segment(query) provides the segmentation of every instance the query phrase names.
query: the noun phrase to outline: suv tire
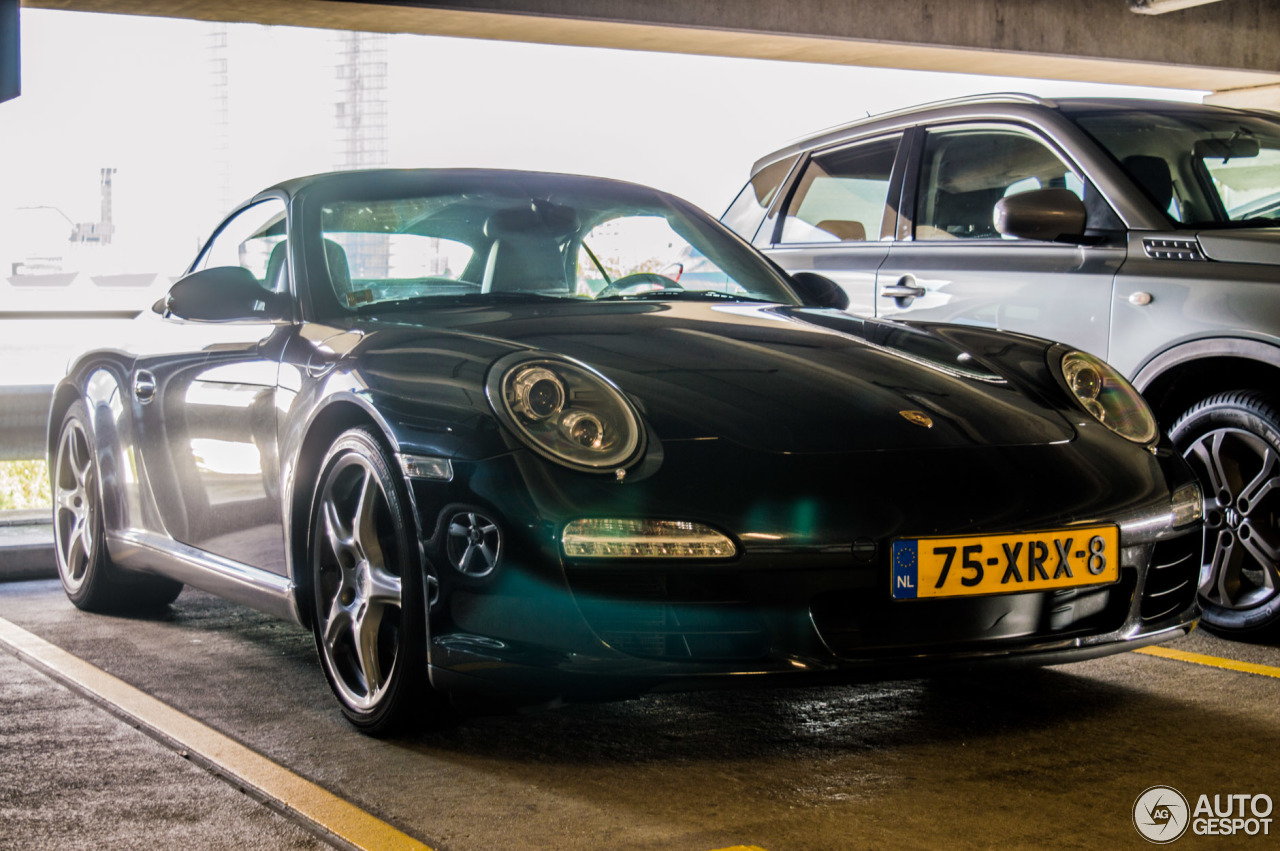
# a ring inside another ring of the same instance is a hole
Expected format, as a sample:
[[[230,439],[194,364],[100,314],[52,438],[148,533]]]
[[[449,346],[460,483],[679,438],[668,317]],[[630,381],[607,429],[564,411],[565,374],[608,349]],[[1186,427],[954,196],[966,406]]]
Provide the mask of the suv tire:
[[[1187,410],[1174,424],[1169,435],[1199,477],[1205,500],[1205,545],[1200,590],[1204,625],[1216,632],[1238,636],[1274,629],[1280,621],[1280,403],[1271,395],[1255,391],[1234,391],[1212,395]]]

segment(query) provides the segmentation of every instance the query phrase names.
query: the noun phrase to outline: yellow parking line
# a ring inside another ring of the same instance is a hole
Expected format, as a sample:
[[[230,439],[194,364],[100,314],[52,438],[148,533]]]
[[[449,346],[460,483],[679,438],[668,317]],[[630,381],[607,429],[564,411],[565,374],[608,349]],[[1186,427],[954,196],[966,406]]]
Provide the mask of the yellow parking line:
[[[241,788],[316,827],[323,833],[361,849],[397,849],[428,851],[432,849],[359,808],[130,685],[9,622],[0,617],[0,645],[62,683],[136,722],[153,736],[195,756],[216,774],[223,775]]]
[[[753,845],[751,846],[734,846],[722,849],[717,849],[717,851],[765,851],[765,849]]]
[[[1162,646],[1151,646],[1133,651],[1139,653],[1179,661],[1276,678],[1280,678],[1280,667],[1262,665],[1184,651]]]

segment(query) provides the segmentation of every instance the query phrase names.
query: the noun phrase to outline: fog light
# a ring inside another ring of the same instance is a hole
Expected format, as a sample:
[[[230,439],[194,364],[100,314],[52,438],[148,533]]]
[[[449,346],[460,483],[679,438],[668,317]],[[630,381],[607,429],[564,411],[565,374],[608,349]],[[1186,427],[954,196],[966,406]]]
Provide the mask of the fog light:
[[[728,537],[706,525],[694,522],[638,519],[578,519],[567,524],[562,533],[562,544],[565,555],[571,558],[595,558],[616,559],[631,558],[654,559],[724,559],[736,555],[736,547]]]
[[[1173,527],[1182,527],[1201,520],[1203,516],[1203,498],[1198,484],[1192,483],[1179,487],[1173,494],[1171,499],[1172,517]]]

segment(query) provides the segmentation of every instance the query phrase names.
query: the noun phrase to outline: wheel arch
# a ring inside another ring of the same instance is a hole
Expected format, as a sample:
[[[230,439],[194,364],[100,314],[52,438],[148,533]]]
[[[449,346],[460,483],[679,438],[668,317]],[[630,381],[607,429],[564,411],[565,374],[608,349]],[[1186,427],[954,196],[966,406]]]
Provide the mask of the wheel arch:
[[[105,527],[108,531],[118,530],[125,524],[127,515],[120,488],[121,465],[126,443],[134,437],[131,424],[119,403],[121,388],[121,368],[108,360],[86,364],[56,385],[51,396],[45,443],[51,486],[55,475],[56,456],[63,422],[74,403],[81,402],[85,406],[87,418],[84,424],[98,464],[97,490],[102,507]]]
[[[1260,341],[1242,339],[1199,340],[1179,346],[1158,355],[1141,368],[1134,377],[1133,383],[1152,407],[1162,430],[1168,430],[1182,413],[1204,398],[1223,391],[1280,388],[1280,348]]]
[[[51,397],[50,408],[46,431],[45,447],[47,461],[52,465],[56,451],[63,420],[72,405],[78,400],[84,400],[84,396],[76,386],[64,381],[56,386]]]
[[[308,423],[298,449],[289,479],[286,527],[288,534],[289,571],[294,587],[294,606],[302,625],[311,626],[311,581],[307,563],[310,516],[315,487],[328,447],[343,433],[353,428],[364,427],[379,441],[393,463],[393,471],[399,468],[393,462],[399,444],[389,423],[356,397],[334,399],[317,411]]]

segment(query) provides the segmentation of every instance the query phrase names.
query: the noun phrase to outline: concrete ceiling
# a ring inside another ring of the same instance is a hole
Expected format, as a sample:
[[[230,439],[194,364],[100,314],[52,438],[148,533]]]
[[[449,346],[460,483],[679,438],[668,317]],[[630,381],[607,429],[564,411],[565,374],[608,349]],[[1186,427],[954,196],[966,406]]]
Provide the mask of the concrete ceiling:
[[[1280,4],[1273,0],[1221,0],[1161,14],[1136,14],[1128,0],[853,0],[745,0],[706,2],[684,0],[457,0],[453,2],[371,2],[343,0],[22,0],[23,7],[118,13],[338,29],[408,33],[867,66],[1202,89],[1217,92],[1217,101],[1280,107]],[[1135,0],[1149,12],[1165,0]]]

